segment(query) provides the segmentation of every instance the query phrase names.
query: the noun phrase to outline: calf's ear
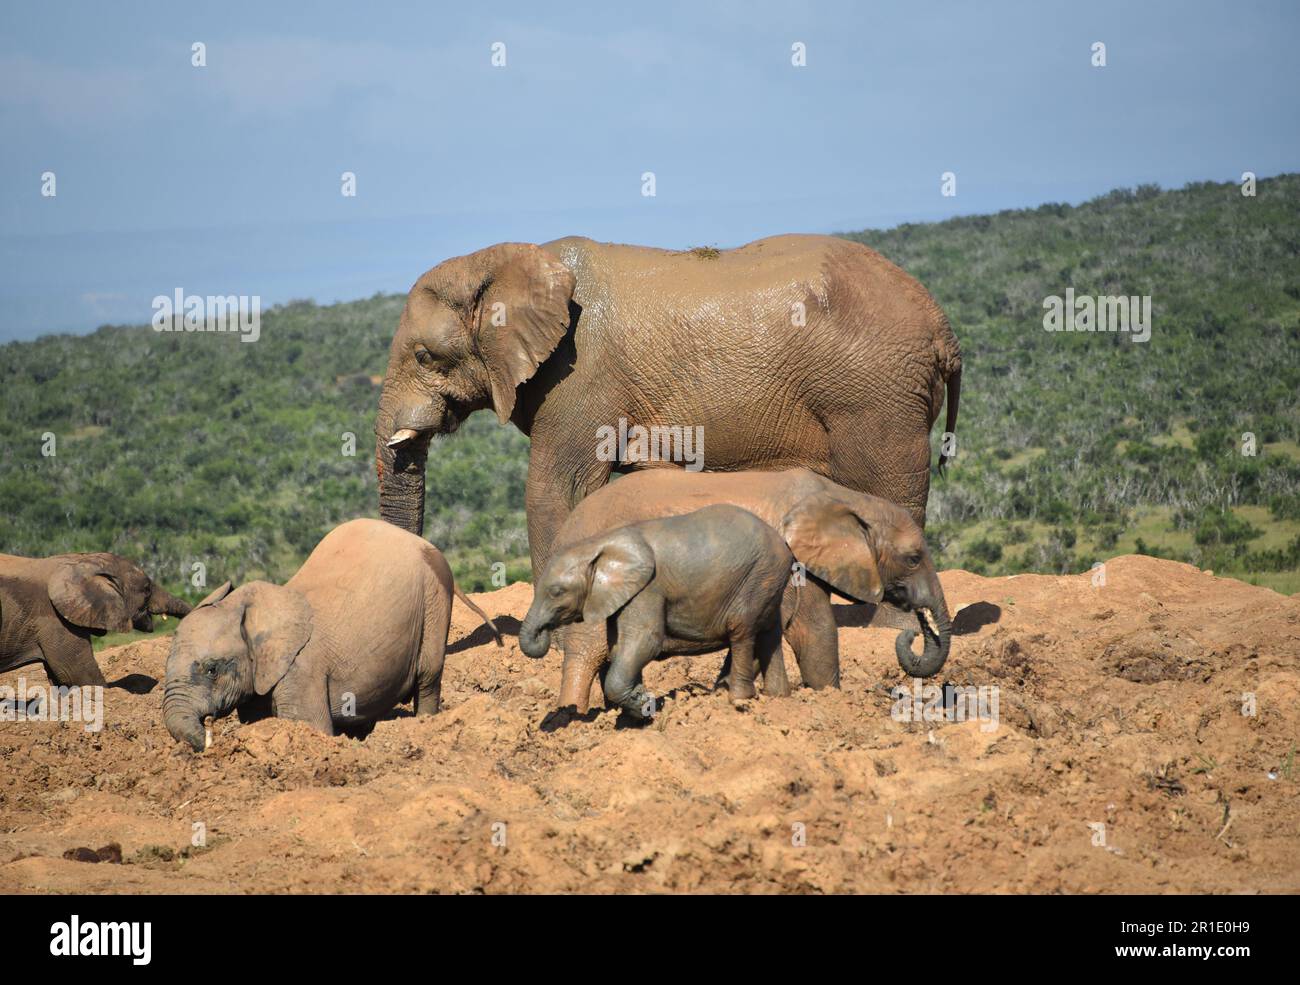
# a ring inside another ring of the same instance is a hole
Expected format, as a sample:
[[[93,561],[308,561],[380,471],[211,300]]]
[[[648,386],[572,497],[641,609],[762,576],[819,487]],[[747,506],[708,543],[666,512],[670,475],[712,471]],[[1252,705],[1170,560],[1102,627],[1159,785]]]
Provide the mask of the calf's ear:
[[[837,591],[859,602],[878,603],[883,596],[883,586],[874,549],[868,538],[869,526],[849,506],[829,496],[818,494],[807,497],[790,510],[782,520],[780,531],[795,557],[808,571],[829,584]]]
[[[104,632],[127,632],[131,630],[131,612],[125,593],[125,588],[114,571],[115,566],[106,560],[112,555],[90,554],[69,558],[61,562],[47,584],[47,591],[51,602],[60,615],[71,624],[84,628]]]
[[[292,589],[263,582],[254,582],[243,587],[244,603],[241,630],[254,669],[254,689],[259,696],[269,693],[286,674],[311,637],[313,614],[310,604],[302,594]]]
[[[601,543],[593,555],[590,587],[583,607],[583,621],[591,623],[602,623],[625,605],[648,584],[655,572],[655,559],[652,551],[642,536],[633,532],[625,532]]]

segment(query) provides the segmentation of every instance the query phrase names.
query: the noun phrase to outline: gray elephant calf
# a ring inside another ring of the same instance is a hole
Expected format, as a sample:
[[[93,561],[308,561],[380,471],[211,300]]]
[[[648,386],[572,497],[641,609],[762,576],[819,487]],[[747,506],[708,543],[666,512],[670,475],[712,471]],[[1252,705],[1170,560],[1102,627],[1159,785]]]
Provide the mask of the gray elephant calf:
[[[372,721],[413,697],[417,715],[437,712],[453,593],[490,627],[501,645],[494,623],[457,588],[443,554],[421,538],[380,520],[358,519],[331,530],[284,587],[255,580],[233,591],[227,582],[202,602],[179,625],[167,663],[163,711],[170,734],[201,751],[205,746],[204,717],[220,717],[238,709],[242,721],[267,711],[276,716],[306,721],[327,734]]]
[[[43,662],[47,675],[54,684],[72,686],[101,686],[106,683],[93,655],[92,637],[108,632],[153,631],[153,615],[183,617],[191,607],[156,584],[135,564],[113,553],[59,554],[48,558],[27,558],[0,554],[0,673],[34,662]]]
[[[766,673],[773,658],[780,656],[782,598],[791,576],[794,557],[779,534],[753,514],[732,505],[712,505],[689,514],[628,525],[569,545],[553,555],[537,584],[534,599],[520,632],[520,646],[528,656],[541,657],[547,652],[553,629],[579,620],[591,626],[605,624],[610,640],[610,664],[604,683],[606,699],[638,718],[648,717],[653,703],[640,680],[644,666],[661,654],[703,653],[727,644],[730,649],[729,691],[734,702],[753,697],[756,668]]]

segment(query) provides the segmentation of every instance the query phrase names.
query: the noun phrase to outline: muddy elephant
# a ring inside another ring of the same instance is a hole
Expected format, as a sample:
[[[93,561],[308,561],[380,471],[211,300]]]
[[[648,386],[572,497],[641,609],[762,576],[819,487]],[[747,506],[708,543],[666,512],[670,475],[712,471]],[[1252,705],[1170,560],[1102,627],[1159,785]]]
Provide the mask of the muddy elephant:
[[[733,702],[753,698],[756,670],[766,673],[780,654],[782,600],[794,570],[794,558],[779,534],[753,514],[729,504],[714,504],[686,514],[625,525],[566,546],[555,552],[535,587],[534,598],[519,634],[520,648],[532,658],[547,653],[551,631],[579,620],[591,631],[613,640],[603,687],[606,699],[635,717],[650,718],[652,702],[641,681],[643,668],[659,655],[704,653],[724,645],[729,648],[728,685]]]
[[[618,472],[681,463],[681,439],[699,436],[698,464],[710,472],[804,466],[848,488],[899,502],[923,527],[931,459],[929,433],[947,394],[946,431],[956,429],[961,367],[960,347],[938,305],[914,279],[867,247],[835,237],[788,235],[761,240],[733,250],[672,251],[567,238],[538,246],[509,242],[444,262],[421,276],[409,292],[392,344],[376,422],[380,516],[414,533],[423,530],[426,461],[431,437],[451,433],[474,410],[489,408],[531,437],[525,502],[534,581],[544,567],[561,524],[575,505]],[[605,438],[615,430],[621,436],[614,454]],[[650,436],[649,442],[625,442],[625,434]]]
[[[916,632],[901,632],[894,649],[900,666],[909,676],[930,677],[942,669],[951,647],[952,625],[941,583],[921,530],[907,511],[883,499],[847,489],[805,468],[772,472],[702,473],[657,469],[622,477],[584,499],[569,516],[557,536],[556,549],[629,523],[686,513],[712,503],[729,503],[748,510],[781,533],[806,576],[795,611],[787,616],[784,634],[799,667],[803,685],[815,688],[840,685],[837,627],[831,605],[831,591],[863,604],[885,601],[915,616],[925,642],[919,657],[911,649]],[[592,682],[608,657],[604,634],[578,622],[555,635],[565,655],[559,704],[587,710]]]
[[[105,679],[94,657],[91,638],[108,632],[153,631],[153,615],[183,617],[191,607],[156,584],[136,564],[112,553],[85,553],[36,558],[0,555],[0,672],[40,661],[54,684],[70,686],[105,685]]]
[[[229,581],[203,600],[178,627],[167,662],[163,707],[164,724],[175,738],[201,751],[206,743],[205,719],[238,711],[242,722],[269,715],[305,721],[326,734],[364,726],[413,698],[417,715],[437,712],[453,594],[486,622],[501,645],[494,623],[456,587],[444,555],[424,540],[381,521],[361,518],[341,525],[328,534],[284,587],[256,580],[232,591]]]

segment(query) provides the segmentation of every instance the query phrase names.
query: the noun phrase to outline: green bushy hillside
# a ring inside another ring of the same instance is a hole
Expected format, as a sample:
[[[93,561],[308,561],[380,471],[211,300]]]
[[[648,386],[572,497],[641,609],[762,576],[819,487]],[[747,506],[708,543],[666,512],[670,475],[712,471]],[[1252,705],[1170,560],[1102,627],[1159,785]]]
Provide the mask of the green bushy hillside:
[[[1236,185],[1197,184],[1179,191],[1118,191],[1077,207],[1053,206],[849,235],[872,246],[917,276],[944,306],[963,345],[965,362],[957,460],[932,493],[930,534],[943,564],[992,573],[1077,570],[1127,549],[1176,557],[1295,593],[1300,583],[1300,175],[1260,181],[1257,198],[1243,198]],[[377,514],[372,432],[379,382],[403,298],[380,296],[326,307],[298,301],[263,313],[261,340],[250,345],[229,334],[159,334],[146,327],[105,327],[86,337],[58,336],[0,347],[0,552],[31,554],[107,549],[142,560],[170,586],[183,588],[195,562],[205,564],[207,581],[287,578],[328,528],[349,517]],[[528,572],[523,500],[528,440],[483,412],[430,453],[427,536],[446,551],[463,586],[487,588],[497,561],[513,579]],[[1151,295],[1154,330],[1145,344],[1121,335],[1053,334],[1042,329],[1043,299],[1071,287],[1080,295]],[[1241,454],[1244,432],[1256,435],[1257,455]],[[55,436],[55,455],[41,455],[47,431]]]
[[[58,336],[0,347],[0,551],[22,554],[104,549],[147,560],[169,584],[187,581],[196,561],[205,565],[207,584],[263,577],[281,581],[292,573],[323,534],[342,520],[377,513],[373,424],[387,352],[404,298],[392,296],[324,307],[298,301],[263,313],[260,339],[250,345],[234,335],[156,333],[150,328],[105,327],[86,337]],[[480,413],[451,440],[437,443],[430,457],[427,535],[452,556],[467,584],[487,584],[492,561],[508,562],[512,578],[528,573],[522,494],[527,465],[527,438]],[[55,456],[42,456],[42,436],[55,434]]]

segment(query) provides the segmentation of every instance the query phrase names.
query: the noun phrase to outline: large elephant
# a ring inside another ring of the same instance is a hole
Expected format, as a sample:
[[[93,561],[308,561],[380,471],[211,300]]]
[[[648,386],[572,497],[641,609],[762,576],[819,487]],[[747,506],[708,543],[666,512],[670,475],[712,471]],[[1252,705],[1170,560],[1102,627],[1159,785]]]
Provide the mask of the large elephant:
[[[43,662],[48,677],[59,686],[102,686],[106,682],[93,654],[91,637],[108,632],[153,631],[153,615],[184,617],[191,607],[153,582],[146,573],[130,561],[109,552],[33,558],[0,555],[0,673],[31,663]]]
[[[849,490],[809,470],[798,468],[776,472],[702,473],[657,469],[623,477],[585,498],[571,513],[556,537],[555,556],[572,544],[633,523],[688,513],[712,504],[725,503],[745,509],[781,533],[807,575],[794,610],[783,627],[806,687],[840,686],[838,633],[831,603],[832,590],[865,604],[886,602],[911,614],[925,641],[919,657],[910,650],[916,633],[906,629],[895,642],[899,665],[908,676],[930,677],[943,668],[951,647],[952,625],[944,593],[922,532],[906,510],[880,498]],[[578,621],[557,633],[564,656],[559,704],[586,712],[591,685],[609,653],[604,625],[590,626]],[[526,622],[520,632],[520,646],[528,653],[541,647],[529,634],[535,627]]]
[[[931,458],[929,433],[947,393],[946,431],[955,430],[960,382],[961,350],[939,306],[913,278],[865,246],[833,237],[790,235],[761,240],[733,250],[678,252],[568,238],[541,245],[506,243],[446,261],[422,275],[410,291],[392,345],[376,425],[381,517],[417,534],[423,530],[425,466],[431,436],[452,433],[470,412],[488,407],[532,438],[525,501],[534,581],[541,573],[562,523],[575,504],[607,482],[611,473],[665,464],[601,454],[602,428],[701,429],[704,469],[717,471],[805,466],[849,488],[894,500],[924,524]]]

